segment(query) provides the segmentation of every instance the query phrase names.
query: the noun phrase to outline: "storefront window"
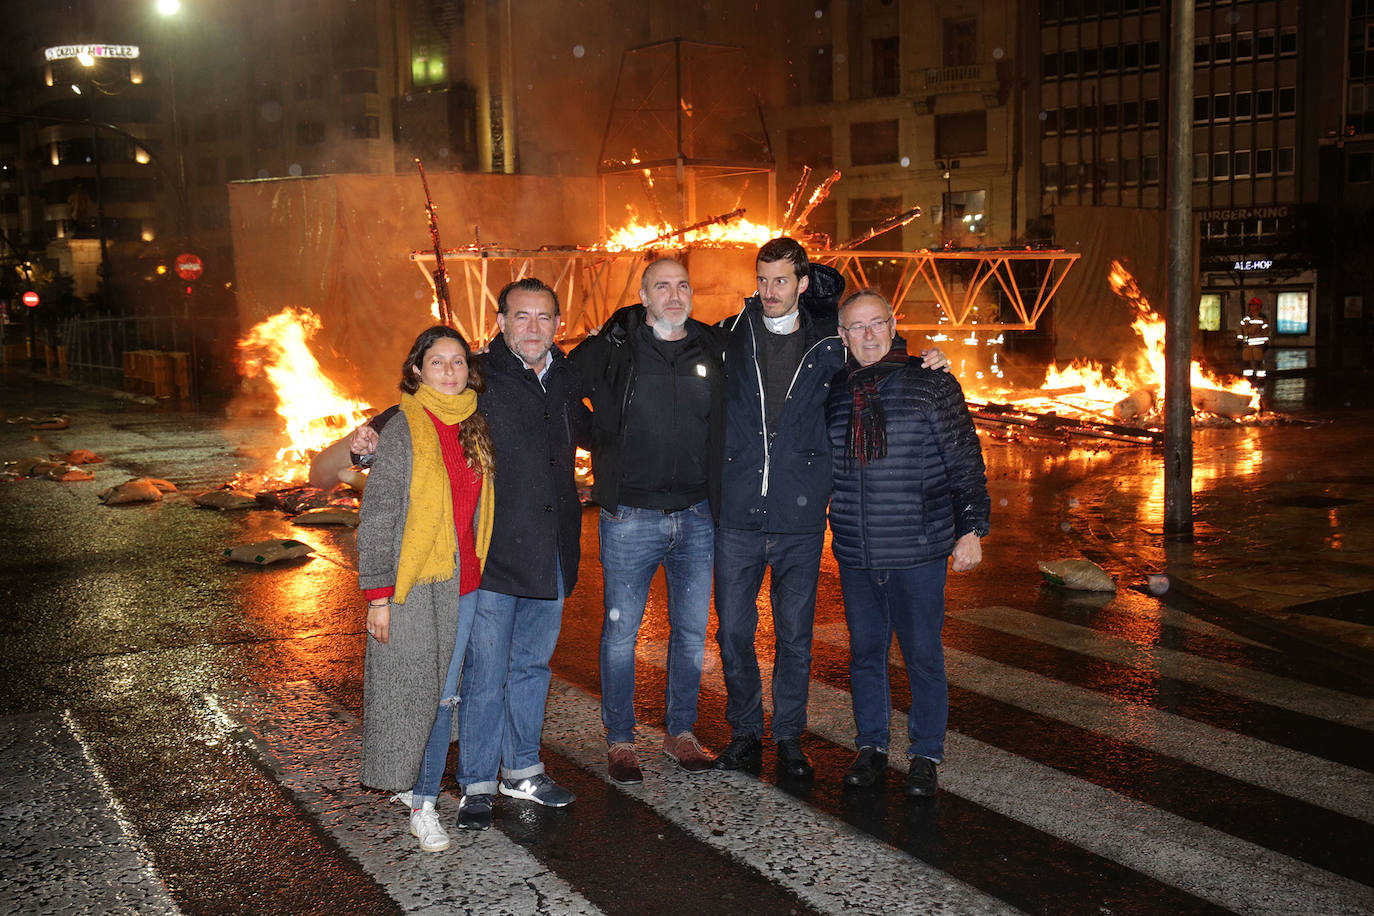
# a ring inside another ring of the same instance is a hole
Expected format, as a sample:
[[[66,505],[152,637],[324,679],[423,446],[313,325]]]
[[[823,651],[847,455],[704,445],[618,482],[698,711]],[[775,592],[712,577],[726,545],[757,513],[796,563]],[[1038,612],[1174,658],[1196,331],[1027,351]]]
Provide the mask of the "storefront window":
[[[1221,294],[1203,294],[1200,298],[1198,312],[1198,329],[1205,331],[1219,331],[1221,327]]]
[[[1276,331],[1280,334],[1307,334],[1309,329],[1309,294],[1306,290],[1299,292],[1282,292],[1277,295]]]

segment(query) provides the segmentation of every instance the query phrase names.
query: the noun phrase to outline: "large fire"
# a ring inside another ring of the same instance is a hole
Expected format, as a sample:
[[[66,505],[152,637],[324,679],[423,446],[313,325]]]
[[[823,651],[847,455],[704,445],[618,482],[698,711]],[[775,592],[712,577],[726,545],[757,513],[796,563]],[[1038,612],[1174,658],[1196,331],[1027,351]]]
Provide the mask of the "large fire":
[[[1049,366],[1042,388],[1046,391],[1066,392],[1055,396],[1054,400],[1090,412],[1130,416],[1147,414],[1152,404],[1161,404],[1164,396],[1164,366],[1165,322],[1154,310],[1133,276],[1119,261],[1113,261],[1108,280],[1112,289],[1131,306],[1134,316],[1131,327],[1141,339],[1143,347],[1134,360],[1107,367],[1090,361],[1075,361],[1064,367]],[[1252,409],[1258,407],[1259,392],[1247,380],[1217,377],[1194,361],[1191,366],[1191,382],[1196,402],[1200,392],[1219,391],[1242,396]],[[1115,409],[1132,397],[1134,409]]]
[[[629,219],[625,225],[611,233],[598,247],[608,251],[628,251],[651,247],[656,243],[671,242],[673,247],[707,247],[736,245],[758,247],[781,234],[777,228],[740,218],[724,222],[715,222],[680,233],[667,223],[657,224],[639,219],[638,214],[631,208]]]
[[[368,418],[369,404],[346,397],[327,377],[307,344],[321,328],[321,319],[308,309],[286,309],[256,324],[238,343],[244,375],[251,378],[261,375],[273,386],[277,400],[276,412],[282,419],[288,444],[279,450],[269,476],[285,481],[303,479],[308,475],[310,459],[321,450],[364,422]]]

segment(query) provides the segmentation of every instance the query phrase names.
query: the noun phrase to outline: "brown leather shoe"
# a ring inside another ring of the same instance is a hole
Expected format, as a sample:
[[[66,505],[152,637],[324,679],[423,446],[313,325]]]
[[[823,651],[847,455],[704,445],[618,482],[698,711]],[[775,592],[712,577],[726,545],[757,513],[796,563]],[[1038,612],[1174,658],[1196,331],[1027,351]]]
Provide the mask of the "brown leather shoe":
[[[664,754],[674,761],[680,769],[691,774],[696,774],[712,768],[713,758],[706,753],[690,730],[676,736],[665,736],[663,748]]]
[[[639,766],[633,744],[627,742],[611,743],[608,753],[608,774],[611,780],[622,785],[640,784],[643,780],[643,773]]]

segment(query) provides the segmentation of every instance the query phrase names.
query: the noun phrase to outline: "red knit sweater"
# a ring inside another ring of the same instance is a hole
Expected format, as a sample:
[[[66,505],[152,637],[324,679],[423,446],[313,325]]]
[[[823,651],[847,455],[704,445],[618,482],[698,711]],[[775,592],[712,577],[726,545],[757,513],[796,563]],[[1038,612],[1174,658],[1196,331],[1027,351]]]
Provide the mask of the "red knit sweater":
[[[475,538],[473,522],[481,489],[482,479],[480,473],[469,467],[459,437],[460,423],[451,426],[441,423],[432,413],[426,412],[436,427],[442,455],[451,487],[459,559],[460,595],[466,595],[478,587],[480,579],[480,565],[475,549]],[[367,600],[394,596],[394,586],[363,590]]]

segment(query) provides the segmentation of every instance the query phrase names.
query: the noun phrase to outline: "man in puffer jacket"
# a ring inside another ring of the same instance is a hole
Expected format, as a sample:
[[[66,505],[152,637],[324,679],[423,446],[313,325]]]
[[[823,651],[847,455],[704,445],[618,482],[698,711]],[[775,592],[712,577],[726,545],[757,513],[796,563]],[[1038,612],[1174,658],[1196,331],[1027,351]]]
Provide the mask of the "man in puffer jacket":
[[[947,558],[955,572],[970,570],[981,562],[981,538],[989,532],[990,503],[981,448],[960,387],[954,376],[921,368],[918,360],[907,356],[905,341],[896,336],[892,307],[881,294],[867,289],[851,295],[840,307],[840,332],[851,358],[834,378],[826,410],[835,484],[829,510],[833,552],[839,565],[851,651],[850,676],[859,754],[844,778],[848,785],[869,786],[881,779],[887,763],[891,706],[886,657],[895,632],[907,671],[911,696],[908,727],[910,765],[905,790],[913,798],[935,795],[948,715],[948,697],[941,635]]]

